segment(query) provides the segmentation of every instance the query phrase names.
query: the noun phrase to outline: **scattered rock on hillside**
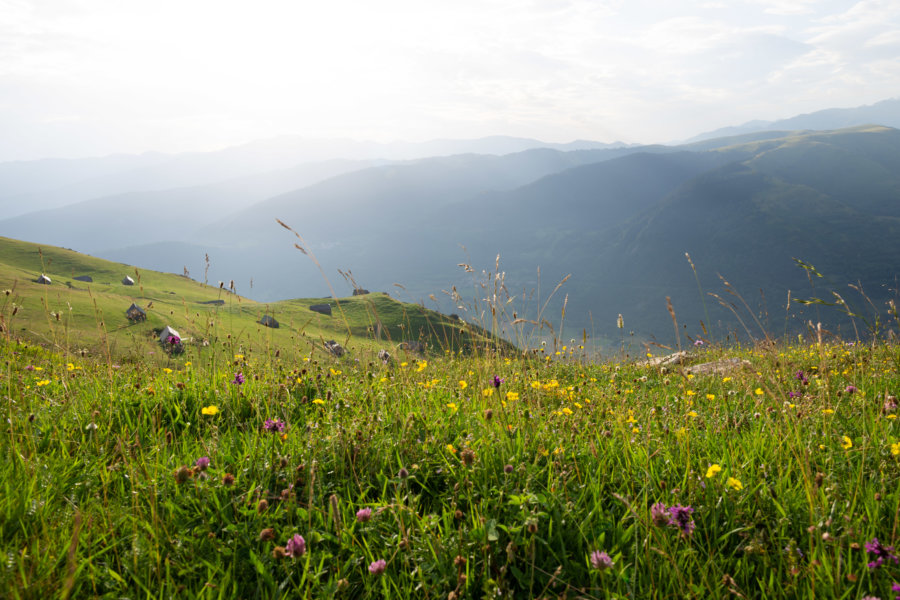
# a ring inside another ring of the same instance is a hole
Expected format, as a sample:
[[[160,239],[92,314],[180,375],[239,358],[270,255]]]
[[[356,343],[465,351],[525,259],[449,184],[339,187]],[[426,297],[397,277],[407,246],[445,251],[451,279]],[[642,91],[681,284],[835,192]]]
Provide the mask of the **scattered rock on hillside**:
[[[343,356],[346,350],[338,343],[334,340],[330,340],[325,342],[325,348],[333,355],[337,357]]]
[[[309,307],[312,311],[331,316],[332,313],[331,304],[316,304]]]
[[[751,367],[751,362],[737,358],[728,358],[700,364],[689,367],[685,369],[685,373],[697,375],[722,374],[728,373],[743,368],[747,368]]]
[[[400,349],[409,352],[424,353],[426,349],[426,345],[422,342],[418,341],[404,341],[399,344]]]
[[[384,365],[390,364],[392,359],[390,353],[384,349],[380,349],[378,353],[378,359],[381,360]]]
[[[637,362],[637,366],[664,367],[683,364],[689,361],[692,356],[688,351],[680,351],[669,355],[651,358]]]
[[[81,276],[77,276],[73,278],[75,281],[86,282],[93,282],[93,280],[91,276],[87,275],[83,275]]]
[[[275,318],[270,315],[265,315],[260,319],[259,323],[266,327],[275,328],[279,328],[280,326],[279,322]]]

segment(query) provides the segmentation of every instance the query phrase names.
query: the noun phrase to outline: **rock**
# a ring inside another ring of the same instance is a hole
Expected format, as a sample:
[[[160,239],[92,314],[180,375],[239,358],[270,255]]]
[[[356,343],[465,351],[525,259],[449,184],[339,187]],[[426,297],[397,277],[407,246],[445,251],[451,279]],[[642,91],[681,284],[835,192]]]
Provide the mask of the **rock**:
[[[266,327],[275,328],[279,328],[280,326],[278,322],[275,318],[270,315],[265,315],[260,319],[259,323]]]
[[[316,304],[309,307],[312,311],[330,316],[332,313],[331,304]]]
[[[338,343],[334,340],[330,340],[325,342],[325,348],[333,355],[337,357],[341,357],[345,354],[345,349]]]
[[[737,358],[727,358],[711,362],[703,363],[686,368],[685,373],[697,375],[723,374],[744,368],[749,368],[753,365],[748,361]]]
[[[390,364],[392,360],[390,353],[384,349],[380,349],[378,353],[378,359],[381,360],[384,365]]]
[[[637,366],[664,367],[683,364],[691,359],[691,354],[686,351],[681,351],[666,356],[656,357],[636,362]]]
[[[81,275],[83,276],[79,276],[72,278],[76,281],[85,282],[93,282],[93,280],[91,276],[85,275]]]
[[[225,301],[221,299],[215,299],[217,300],[202,301],[198,304],[213,305],[220,306],[225,305]]]
[[[371,293],[368,290],[361,288],[357,288],[353,290],[353,296],[363,295]]]
[[[418,341],[404,341],[399,344],[399,349],[409,352],[424,353],[426,349],[426,345],[422,342]]]

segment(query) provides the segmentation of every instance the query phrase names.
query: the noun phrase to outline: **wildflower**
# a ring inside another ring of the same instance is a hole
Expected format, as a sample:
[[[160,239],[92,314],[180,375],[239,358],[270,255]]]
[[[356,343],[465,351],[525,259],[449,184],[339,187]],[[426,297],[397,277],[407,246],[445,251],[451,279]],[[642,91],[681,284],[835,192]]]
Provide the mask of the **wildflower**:
[[[284,422],[277,419],[275,420],[267,419],[264,423],[264,429],[271,432],[276,432],[280,433],[285,431],[286,425]]]
[[[67,369],[68,371],[72,371],[75,370],[75,365],[71,362],[67,364]]]
[[[210,464],[210,459],[205,456],[199,458],[195,461],[195,465],[200,471],[204,471],[208,468]]]
[[[227,486],[230,486],[234,484],[235,480],[235,476],[229,473],[226,473],[223,477],[223,484]]]
[[[176,483],[181,484],[185,483],[192,475],[191,470],[185,466],[181,466],[176,470],[174,475],[175,477]]]
[[[371,563],[368,568],[370,573],[374,575],[380,575],[385,572],[386,566],[386,561],[382,558]]]
[[[240,370],[239,372],[236,372],[235,376],[231,383],[235,385],[240,385],[244,383],[245,382],[245,378]]]
[[[706,474],[706,478],[712,478],[717,474],[722,471],[722,467],[717,464],[713,464],[708,467]]]
[[[825,408],[827,409],[823,409],[822,412],[824,414],[829,415],[834,413],[834,410],[829,408]]]
[[[372,516],[372,512],[373,512],[371,508],[366,507],[361,509],[357,511],[356,516],[357,522],[364,523],[370,521]]]
[[[201,414],[204,415],[212,416],[216,415],[219,411],[218,407],[214,405],[210,405],[201,409]]]
[[[727,485],[736,491],[742,491],[743,487],[742,483],[737,478],[729,477],[726,482],[726,486]]]
[[[848,394],[852,394],[858,391],[858,388],[852,385],[847,385],[844,391],[844,392]]]
[[[473,464],[475,457],[475,453],[470,449],[466,449],[461,452],[460,457],[463,462],[466,466],[470,466]]]
[[[296,533],[287,543],[285,547],[285,555],[293,557],[299,557],[306,553],[306,543],[303,537]]]
[[[447,444],[446,446],[446,450],[451,453],[455,455],[456,451],[455,447],[451,444]]]
[[[669,517],[668,508],[663,502],[657,502],[651,506],[650,513],[651,511],[651,519],[655,525],[662,527],[669,524]]]
[[[326,403],[322,400],[323,399],[317,398],[312,401],[313,404],[322,405]]]
[[[760,388],[759,387],[755,389],[754,393],[759,396],[763,395],[764,393],[764,391]]]
[[[900,442],[892,444],[891,445],[891,454],[896,456],[900,454]]]
[[[605,551],[595,550],[590,555],[590,561],[591,565],[594,569],[602,571],[613,567],[614,562],[609,555]]]
[[[874,538],[865,544],[865,548],[866,552],[874,556],[875,560],[867,564],[870,569],[874,569],[879,567],[887,561],[893,560],[895,564],[900,563],[900,560],[894,552],[894,546],[885,546],[876,538]]]
[[[704,344],[703,340],[699,339],[698,339],[694,341],[693,345],[696,346],[703,346]]]
[[[563,413],[567,415],[569,415],[573,414],[573,412],[570,408],[566,407],[565,407],[560,411]]]
[[[846,450],[850,449],[853,445],[851,438],[847,436],[842,436],[841,441],[842,439],[841,444],[842,448]]]
[[[689,417],[694,418],[698,417],[698,413],[695,411],[691,411],[687,413],[688,418]]]
[[[273,528],[264,528],[259,535],[259,539],[262,541],[269,541],[274,540],[275,536],[275,532]]]
[[[506,395],[506,399],[509,401],[514,401],[519,400],[519,394],[516,392],[507,392]]]
[[[502,378],[501,379],[498,375],[494,375],[491,380],[491,384],[492,384],[494,388],[499,388],[501,384],[506,380]]]
[[[483,398],[484,397],[488,397],[492,396],[493,392],[493,388],[487,388],[482,391]]]
[[[458,409],[457,405],[455,403],[451,402],[446,404],[447,408],[449,408],[452,412],[456,412]]]
[[[690,536],[695,528],[695,524],[692,518],[693,508],[689,506],[676,505],[669,508],[670,519],[668,523],[669,525],[680,529],[685,536]]]
[[[166,338],[166,341],[169,345],[174,346],[178,345],[181,341],[179,337],[174,335],[171,335]]]
[[[172,369],[170,368],[164,368],[163,370],[165,374],[169,374],[172,373]]]
[[[401,468],[398,473],[398,477],[402,479],[407,479],[409,475],[408,471],[405,467],[401,467]]]
[[[460,380],[458,383],[459,387],[461,390],[465,390],[468,386],[467,382],[464,380]]]
[[[511,464],[507,464],[504,468],[504,472],[507,474],[511,474],[513,472],[514,468]]]
[[[36,383],[37,386],[39,387],[48,385],[52,382],[48,379],[44,379],[46,380],[41,380]]]
[[[27,365],[25,368],[25,370],[32,371],[36,370],[35,369],[34,365]]]

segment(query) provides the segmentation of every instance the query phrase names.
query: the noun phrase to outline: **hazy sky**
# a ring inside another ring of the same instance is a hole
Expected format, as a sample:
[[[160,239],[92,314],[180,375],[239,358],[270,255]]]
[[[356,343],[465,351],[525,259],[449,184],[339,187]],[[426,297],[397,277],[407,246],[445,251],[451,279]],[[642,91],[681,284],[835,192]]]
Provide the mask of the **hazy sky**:
[[[277,135],[418,141],[442,137],[461,138],[500,134],[564,141],[581,138],[601,141],[666,142],[753,119],[778,119],[825,108],[859,106],[900,95],[900,1],[775,0],[675,1],[667,0],[241,0],[0,0],[0,160],[97,155],[120,152],[205,150]]]

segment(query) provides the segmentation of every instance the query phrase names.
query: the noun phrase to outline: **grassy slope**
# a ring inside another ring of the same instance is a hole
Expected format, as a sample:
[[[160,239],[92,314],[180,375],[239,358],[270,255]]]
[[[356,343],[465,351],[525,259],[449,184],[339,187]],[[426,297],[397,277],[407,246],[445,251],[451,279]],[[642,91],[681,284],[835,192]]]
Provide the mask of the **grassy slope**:
[[[0,238],[0,288],[11,292],[0,297],[4,307],[2,313],[14,335],[67,350],[85,350],[110,354],[116,358],[145,356],[158,350],[153,332],[170,324],[185,338],[229,345],[238,352],[252,347],[303,355],[321,346],[324,340],[335,339],[352,350],[373,351],[406,340],[423,340],[432,350],[472,345],[463,324],[419,306],[399,302],[382,293],[339,299],[343,314],[332,299],[333,313],[330,317],[310,311],[309,306],[329,299],[299,299],[263,304],[178,275],[141,270],[67,250]],[[147,322],[132,324],[124,315],[132,301],[147,310]],[[272,314],[282,326],[276,329],[264,327],[257,322],[264,314]],[[42,271],[53,280],[50,286],[37,284],[35,280]],[[382,322],[383,342],[375,341],[376,322]],[[129,288],[120,282],[128,274],[137,283]],[[92,284],[73,280],[80,275],[92,276]],[[222,300],[224,305],[203,303]]]

